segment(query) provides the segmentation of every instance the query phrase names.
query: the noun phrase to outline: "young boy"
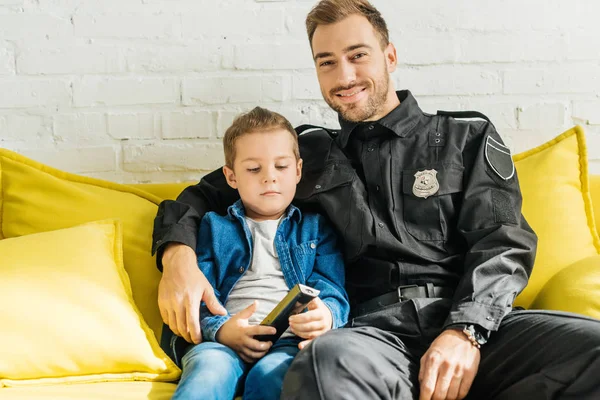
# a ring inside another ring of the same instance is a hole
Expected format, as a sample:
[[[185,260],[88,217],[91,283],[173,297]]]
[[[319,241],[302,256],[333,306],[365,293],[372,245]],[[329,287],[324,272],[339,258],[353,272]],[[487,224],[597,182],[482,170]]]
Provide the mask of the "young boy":
[[[233,399],[240,388],[244,385],[243,399],[279,399],[284,375],[297,352],[311,339],[347,323],[349,311],[347,295],[344,289],[344,264],[333,232],[321,215],[301,212],[291,202],[301,177],[302,163],[299,154],[297,136],[292,126],[282,115],[258,107],[236,118],[223,139],[226,164],[223,168],[228,184],[238,191],[241,199],[228,209],[225,217],[210,211],[201,221],[197,251],[199,267],[212,285],[219,300],[226,308],[227,316],[212,315],[203,303],[201,311],[202,344],[185,346],[181,362],[183,373],[173,399]],[[309,303],[307,312],[290,317],[290,329],[275,343],[258,341],[254,336],[274,334],[276,329],[259,324],[297,282],[320,290],[320,295]],[[181,354],[174,354],[183,340],[165,328],[163,343],[170,343],[168,351],[178,363]]]

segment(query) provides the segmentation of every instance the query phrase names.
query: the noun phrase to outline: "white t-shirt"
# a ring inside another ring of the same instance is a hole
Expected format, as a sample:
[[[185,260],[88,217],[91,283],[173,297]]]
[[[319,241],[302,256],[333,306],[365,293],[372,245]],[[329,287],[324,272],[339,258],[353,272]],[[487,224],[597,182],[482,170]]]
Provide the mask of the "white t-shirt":
[[[252,261],[249,268],[233,287],[224,306],[232,316],[247,307],[255,300],[259,301],[257,310],[249,320],[249,324],[259,324],[289,291],[283,275],[274,242],[275,237],[281,218],[276,220],[254,221],[246,216],[246,221],[252,235],[253,243]]]

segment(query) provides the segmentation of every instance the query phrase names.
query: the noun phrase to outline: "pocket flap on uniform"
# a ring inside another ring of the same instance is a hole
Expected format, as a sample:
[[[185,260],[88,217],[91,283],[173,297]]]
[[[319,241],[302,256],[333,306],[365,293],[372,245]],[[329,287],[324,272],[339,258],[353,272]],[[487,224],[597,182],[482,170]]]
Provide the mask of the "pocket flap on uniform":
[[[457,165],[445,165],[441,166],[437,165],[430,168],[425,168],[403,171],[402,177],[403,181],[402,183],[403,193],[424,198],[454,193],[462,191],[463,185],[463,175],[464,167]]]
[[[305,173],[297,187],[296,198],[301,199],[305,199],[310,197],[315,194],[333,189],[351,183],[354,176],[354,172],[349,165],[338,163],[331,163],[326,165],[323,170],[317,172],[313,171]]]

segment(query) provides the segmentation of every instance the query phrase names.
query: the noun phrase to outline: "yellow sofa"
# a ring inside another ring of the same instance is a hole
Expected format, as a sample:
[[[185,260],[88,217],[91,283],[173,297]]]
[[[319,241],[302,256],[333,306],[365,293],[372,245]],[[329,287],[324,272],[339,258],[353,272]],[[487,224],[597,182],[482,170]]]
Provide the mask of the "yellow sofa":
[[[189,183],[120,185],[70,174],[48,167],[6,150],[0,149],[0,332],[1,347],[9,352],[0,354],[0,400],[70,399],[161,400],[171,398],[179,372],[157,347],[160,334],[160,318],[156,302],[156,288],[160,277],[149,254],[153,218],[161,199],[174,199]],[[600,175],[588,176],[585,137],[582,128],[576,127],[543,145],[514,157],[524,197],[524,214],[540,238],[538,256],[529,287],[517,298],[516,303],[527,307],[570,311],[600,318],[600,243],[596,229],[600,224]],[[26,312],[13,312],[39,292],[47,307],[41,313],[37,302],[34,319]],[[74,246],[81,247],[81,261],[60,258]],[[69,283],[68,276],[59,274],[64,264],[71,265],[64,273],[87,275],[75,283]],[[107,246],[86,246],[86,234],[105,242]],[[114,300],[104,287],[117,287],[121,297]],[[64,249],[52,241],[62,237],[70,238]],[[64,337],[91,339],[85,346],[77,340],[60,340]],[[6,256],[1,249],[12,249],[12,258]],[[112,286],[98,284],[100,279],[110,281]],[[131,350],[132,345],[139,342],[146,346]],[[90,327],[77,324],[84,317]],[[42,261],[35,254],[44,248]],[[51,342],[38,343],[53,334]],[[95,304],[95,297],[104,299],[100,305]],[[119,273],[108,276],[103,270]],[[67,327],[57,332],[55,325]],[[128,339],[122,334],[133,332]],[[111,319],[113,311],[119,319]],[[121,351],[128,356],[119,358]]]

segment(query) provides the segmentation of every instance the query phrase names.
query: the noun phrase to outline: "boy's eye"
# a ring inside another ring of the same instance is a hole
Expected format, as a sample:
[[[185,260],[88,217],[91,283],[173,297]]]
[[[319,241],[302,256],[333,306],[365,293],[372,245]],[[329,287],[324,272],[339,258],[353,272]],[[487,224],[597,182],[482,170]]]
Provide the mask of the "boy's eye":
[[[248,168],[247,171],[251,173],[255,173],[259,171],[261,169],[258,167],[254,168]]]
[[[279,165],[275,167],[278,169],[284,169],[288,168],[288,165]]]

